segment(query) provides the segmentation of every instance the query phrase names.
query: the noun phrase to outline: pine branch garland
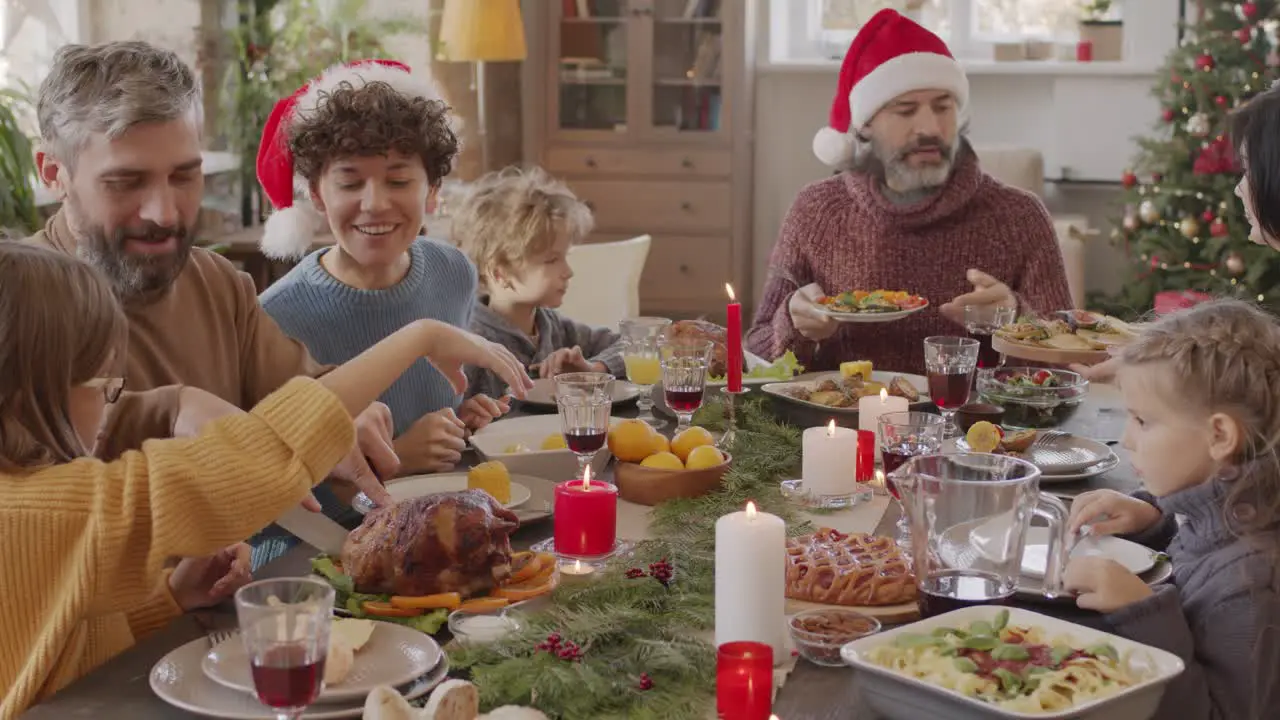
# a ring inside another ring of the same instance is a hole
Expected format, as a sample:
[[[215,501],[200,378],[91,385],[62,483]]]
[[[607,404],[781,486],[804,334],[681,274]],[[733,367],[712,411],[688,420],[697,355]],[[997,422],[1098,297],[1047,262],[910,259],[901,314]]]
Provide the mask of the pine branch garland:
[[[469,671],[486,709],[509,704],[535,706],[554,719],[623,718],[630,720],[699,720],[707,716],[714,701],[715,648],[708,640],[714,629],[714,524],[721,515],[741,510],[750,499],[762,510],[782,517],[795,535],[813,530],[780,494],[778,481],[795,473],[799,459],[800,431],[773,419],[760,398],[747,401],[736,411],[739,425],[733,449],[734,463],[720,491],[700,498],[676,500],[654,508],[650,527],[655,538],[640,542],[631,556],[614,559],[600,576],[586,582],[563,582],[544,607],[522,616],[523,629],[491,645],[451,645],[448,650],[452,665]],[[564,660],[538,648],[552,633],[583,648],[580,661]],[[723,428],[723,405],[711,402],[696,418],[696,423],[711,430]],[[666,561],[673,570],[667,586],[648,574],[649,565]],[[634,568],[646,573],[638,577],[627,577],[627,571]]]

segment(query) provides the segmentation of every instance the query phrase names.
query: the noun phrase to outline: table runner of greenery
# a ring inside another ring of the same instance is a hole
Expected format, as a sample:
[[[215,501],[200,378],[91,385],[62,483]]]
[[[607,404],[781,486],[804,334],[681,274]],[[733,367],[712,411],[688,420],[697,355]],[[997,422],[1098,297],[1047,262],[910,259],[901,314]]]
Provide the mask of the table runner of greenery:
[[[696,499],[670,501],[655,508],[651,518],[651,539],[640,542],[631,556],[613,559],[605,573],[586,582],[563,582],[551,597],[547,609],[524,617],[525,628],[494,644],[449,647],[449,658],[455,667],[466,669],[478,687],[485,709],[506,705],[532,705],[553,718],[700,719],[709,716],[714,702],[715,647],[701,638],[714,629],[714,526],[718,517],[742,509],[750,499],[762,510],[782,517],[793,535],[812,529],[780,494],[779,481],[798,470],[801,432],[774,419],[761,399],[747,401],[738,410],[739,427],[732,450],[734,463],[718,492]],[[694,421],[711,430],[722,429],[723,406],[710,403]]]

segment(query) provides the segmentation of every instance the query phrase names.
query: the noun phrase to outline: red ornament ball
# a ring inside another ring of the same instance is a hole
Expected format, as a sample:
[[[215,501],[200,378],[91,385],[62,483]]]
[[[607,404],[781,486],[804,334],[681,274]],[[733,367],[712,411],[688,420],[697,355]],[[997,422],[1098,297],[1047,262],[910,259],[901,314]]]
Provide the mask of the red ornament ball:
[[[1175,119],[1175,114],[1174,110],[1170,109],[1165,109],[1162,113],[1162,119],[1166,122],[1171,122]]]
[[[1122,184],[1126,189],[1134,187],[1138,181],[1137,175],[1130,170],[1126,170],[1122,176],[1121,180]]]
[[[1209,231],[1212,237],[1222,237],[1228,234],[1228,226],[1222,219],[1216,219],[1209,225]]]
[[[1202,214],[1202,218],[1204,222],[1208,223],[1214,221],[1216,216],[1212,209],[1206,209]]]
[[[1218,107],[1224,108],[1228,106],[1229,101],[1226,96],[1219,95],[1215,97],[1215,102]]]
[[[1252,19],[1256,17],[1258,12],[1258,7],[1256,3],[1252,2],[1246,2],[1241,5],[1241,12],[1245,19]]]
[[[1196,60],[1196,66],[1198,70],[1207,71],[1214,69],[1215,64],[1214,58],[1209,54],[1206,53],[1199,56]]]
[[[1252,27],[1248,26],[1245,26],[1236,31],[1235,35],[1237,40],[1242,43],[1248,43],[1252,40],[1253,34]]]

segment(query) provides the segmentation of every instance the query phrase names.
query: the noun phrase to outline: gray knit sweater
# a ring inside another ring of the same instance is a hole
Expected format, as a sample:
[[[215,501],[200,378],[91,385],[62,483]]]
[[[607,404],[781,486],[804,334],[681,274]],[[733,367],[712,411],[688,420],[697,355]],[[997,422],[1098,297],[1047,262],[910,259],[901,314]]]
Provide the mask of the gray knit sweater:
[[[1186,663],[1186,671],[1168,686],[1155,720],[1247,720],[1280,718],[1280,594],[1275,575],[1280,536],[1274,531],[1242,539],[1235,536],[1224,517],[1225,480],[1214,480],[1156,500],[1164,515],[1159,525],[1134,538],[1156,549],[1167,549],[1174,567],[1172,584],[1159,587],[1153,596],[1106,616],[1121,636],[1175,653]]]
[[[626,379],[619,333],[607,328],[590,326],[573,320],[552,309],[538,308],[535,312],[535,325],[538,331],[538,341],[536,345],[530,336],[510,323],[503,317],[488,307],[486,298],[480,298],[476,302],[472,317],[472,331],[489,340],[505,346],[527,367],[544,359],[556,350],[578,346],[587,360],[604,363],[609,373],[620,379]],[[495,398],[505,394],[507,384],[491,371],[468,367],[468,396],[483,393]]]

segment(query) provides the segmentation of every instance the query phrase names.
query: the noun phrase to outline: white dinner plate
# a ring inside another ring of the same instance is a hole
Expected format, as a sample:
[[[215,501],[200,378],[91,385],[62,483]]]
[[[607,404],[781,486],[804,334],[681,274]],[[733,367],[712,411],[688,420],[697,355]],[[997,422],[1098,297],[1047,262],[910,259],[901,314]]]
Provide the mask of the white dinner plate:
[[[534,380],[533,385],[521,402],[526,404],[553,409],[557,407],[555,389],[555,383],[553,379],[542,378]],[[639,387],[623,379],[616,379],[611,386],[613,404],[618,405],[635,400],[639,396],[641,391]]]
[[[220,685],[209,679],[202,670],[203,660],[210,648],[208,639],[202,637],[176,648],[161,659],[152,669],[149,676],[149,684],[155,694],[164,701],[176,707],[198,715],[229,720],[276,720],[278,715],[260,703],[255,696]],[[426,674],[416,679],[409,685],[396,688],[408,699],[413,700],[424,696],[446,679],[449,667],[447,656],[441,653],[439,663]],[[365,705],[363,700],[314,706],[305,713],[304,720],[341,720],[349,718],[361,718]]]
[[[385,484],[386,490],[395,502],[435,494],[468,490],[467,473],[442,473],[410,476],[390,481]],[[528,501],[532,494],[527,486],[519,482],[521,476],[512,474],[510,487],[511,493],[510,501],[502,504],[505,508],[512,509]],[[352,501],[352,507],[362,515],[371,511],[375,507],[364,493],[358,493]]]
[[[392,623],[377,622],[368,642],[355,655],[351,671],[341,683],[324,687],[316,703],[361,702],[379,685],[399,686],[425,674],[439,663],[442,653],[441,648],[431,637],[409,627]],[[218,684],[254,696],[255,692],[249,657],[241,635],[237,634],[207,651],[201,666],[205,675]]]
[[[1072,551],[1071,557],[1102,557],[1114,560],[1135,574],[1142,574],[1152,569],[1156,565],[1157,556],[1155,552],[1144,546],[1117,537],[1105,536],[1088,536],[1081,538]],[[1023,575],[1036,578],[1043,578],[1047,563],[1048,530],[1044,527],[1030,527],[1027,532],[1021,564],[1021,571]]]
[[[888,312],[865,312],[859,313],[841,312],[828,309],[820,305],[815,305],[816,312],[840,322],[853,323],[882,323],[900,320],[929,307],[927,300],[924,305],[912,309]]]

